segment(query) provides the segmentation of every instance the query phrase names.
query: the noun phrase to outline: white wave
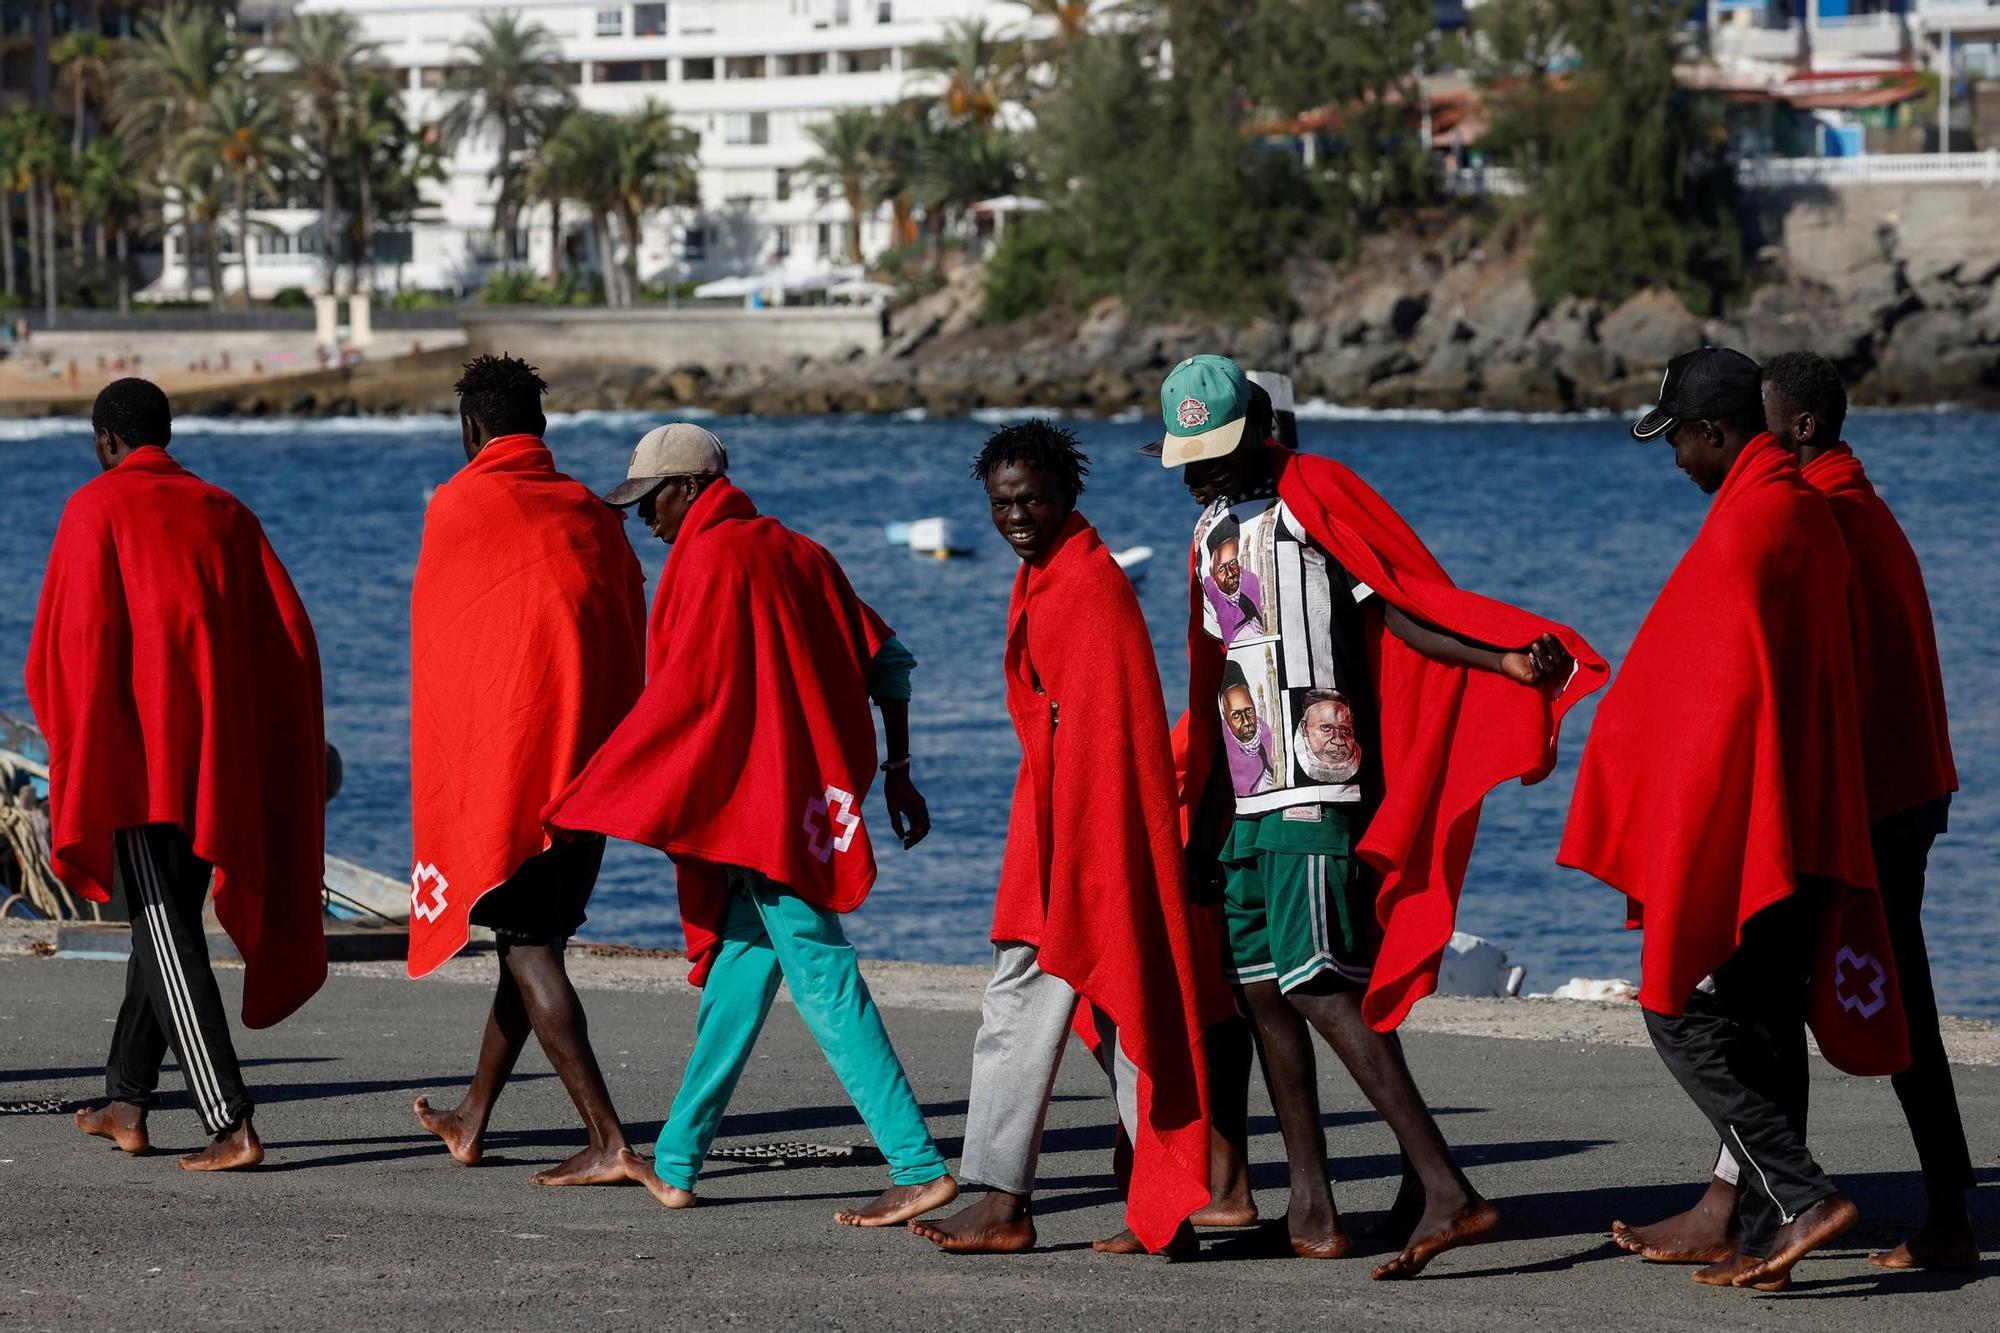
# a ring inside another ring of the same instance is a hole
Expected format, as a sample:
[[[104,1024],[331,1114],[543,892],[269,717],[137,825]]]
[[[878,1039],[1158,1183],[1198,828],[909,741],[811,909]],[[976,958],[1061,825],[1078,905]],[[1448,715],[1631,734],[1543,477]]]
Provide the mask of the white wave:
[[[985,407],[972,409],[965,414],[966,418],[986,425],[1005,425],[1033,419],[1066,420],[1078,414],[1067,408],[1048,406],[1026,406],[1022,407]]]
[[[1451,423],[1520,423],[1541,424],[1620,420],[1643,413],[1650,405],[1635,407],[1629,414],[1600,409],[1572,412],[1521,412],[1474,408],[1455,410],[1412,408],[1368,408],[1331,403],[1319,398],[1297,404],[1296,415],[1300,420],[1369,422],[1388,421]]]
[[[413,436],[446,433],[456,436],[460,421],[455,414],[417,413],[411,414],[342,416],[304,418],[284,416],[214,418],[199,416],[177,417],[172,424],[176,438],[222,438],[295,433],[306,429],[316,435],[345,436]],[[619,428],[649,427],[664,420],[713,420],[718,414],[706,408],[679,407],[670,411],[596,410],[551,413],[548,418],[550,432],[595,426]],[[0,443],[65,438],[89,439],[90,431],[87,416],[77,415],[0,421]]]

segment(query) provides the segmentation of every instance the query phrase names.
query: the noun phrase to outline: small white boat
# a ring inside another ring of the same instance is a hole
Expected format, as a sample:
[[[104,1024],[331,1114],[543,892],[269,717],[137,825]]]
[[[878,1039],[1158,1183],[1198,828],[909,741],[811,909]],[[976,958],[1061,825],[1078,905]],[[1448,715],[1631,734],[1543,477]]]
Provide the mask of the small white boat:
[[[914,554],[943,559],[971,554],[970,549],[955,544],[955,530],[951,520],[943,517],[929,517],[916,520],[891,522],[884,525],[883,532],[887,544],[908,549]]]
[[[1113,559],[1135,585],[1141,583],[1155,553],[1153,548],[1144,544],[1113,553]]]

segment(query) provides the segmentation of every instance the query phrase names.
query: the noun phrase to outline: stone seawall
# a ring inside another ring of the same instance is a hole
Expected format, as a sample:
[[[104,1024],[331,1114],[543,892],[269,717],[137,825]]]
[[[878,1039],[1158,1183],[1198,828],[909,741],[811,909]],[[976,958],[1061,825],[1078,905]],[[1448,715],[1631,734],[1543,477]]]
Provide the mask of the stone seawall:
[[[692,364],[719,370],[734,366],[749,371],[772,370],[806,359],[837,364],[876,352],[883,340],[879,314],[867,309],[794,307],[763,310],[647,307],[636,309],[472,309],[461,317],[470,354],[506,352],[523,357],[558,377],[616,367],[670,370]]]

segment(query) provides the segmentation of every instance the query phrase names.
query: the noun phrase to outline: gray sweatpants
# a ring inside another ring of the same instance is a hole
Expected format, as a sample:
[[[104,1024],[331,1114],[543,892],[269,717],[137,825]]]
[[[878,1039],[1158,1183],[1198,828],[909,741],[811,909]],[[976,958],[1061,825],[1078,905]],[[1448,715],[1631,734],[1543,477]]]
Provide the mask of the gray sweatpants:
[[[959,1172],[961,1181],[1024,1196],[1033,1190],[1046,1113],[1079,997],[1066,982],[1041,970],[1036,946],[1012,942],[995,945],[995,972],[984,993],[981,1026],[975,1044],[965,1143]],[[1118,1044],[1116,1029],[1100,1015],[1096,1015],[1101,1063],[1106,1061],[1120,1118],[1129,1137],[1137,1138],[1138,1070]]]

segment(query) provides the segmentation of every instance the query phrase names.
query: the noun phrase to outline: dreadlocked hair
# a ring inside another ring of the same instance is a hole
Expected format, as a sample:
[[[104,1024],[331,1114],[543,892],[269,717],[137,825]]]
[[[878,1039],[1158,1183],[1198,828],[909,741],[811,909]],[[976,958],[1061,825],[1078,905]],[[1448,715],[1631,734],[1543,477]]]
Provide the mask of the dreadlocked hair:
[[[1072,503],[1081,495],[1090,466],[1072,432],[1046,419],[1034,419],[997,430],[985,443],[972,465],[971,476],[984,483],[1001,466],[1019,463],[1034,467],[1053,479]]]
[[[483,354],[468,362],[454,388],[461,401],[461,414],[480,422],[492,435],[542,434],[547,426],[540,400],[549,387],[535,368],[523,360],[507,355]]]

